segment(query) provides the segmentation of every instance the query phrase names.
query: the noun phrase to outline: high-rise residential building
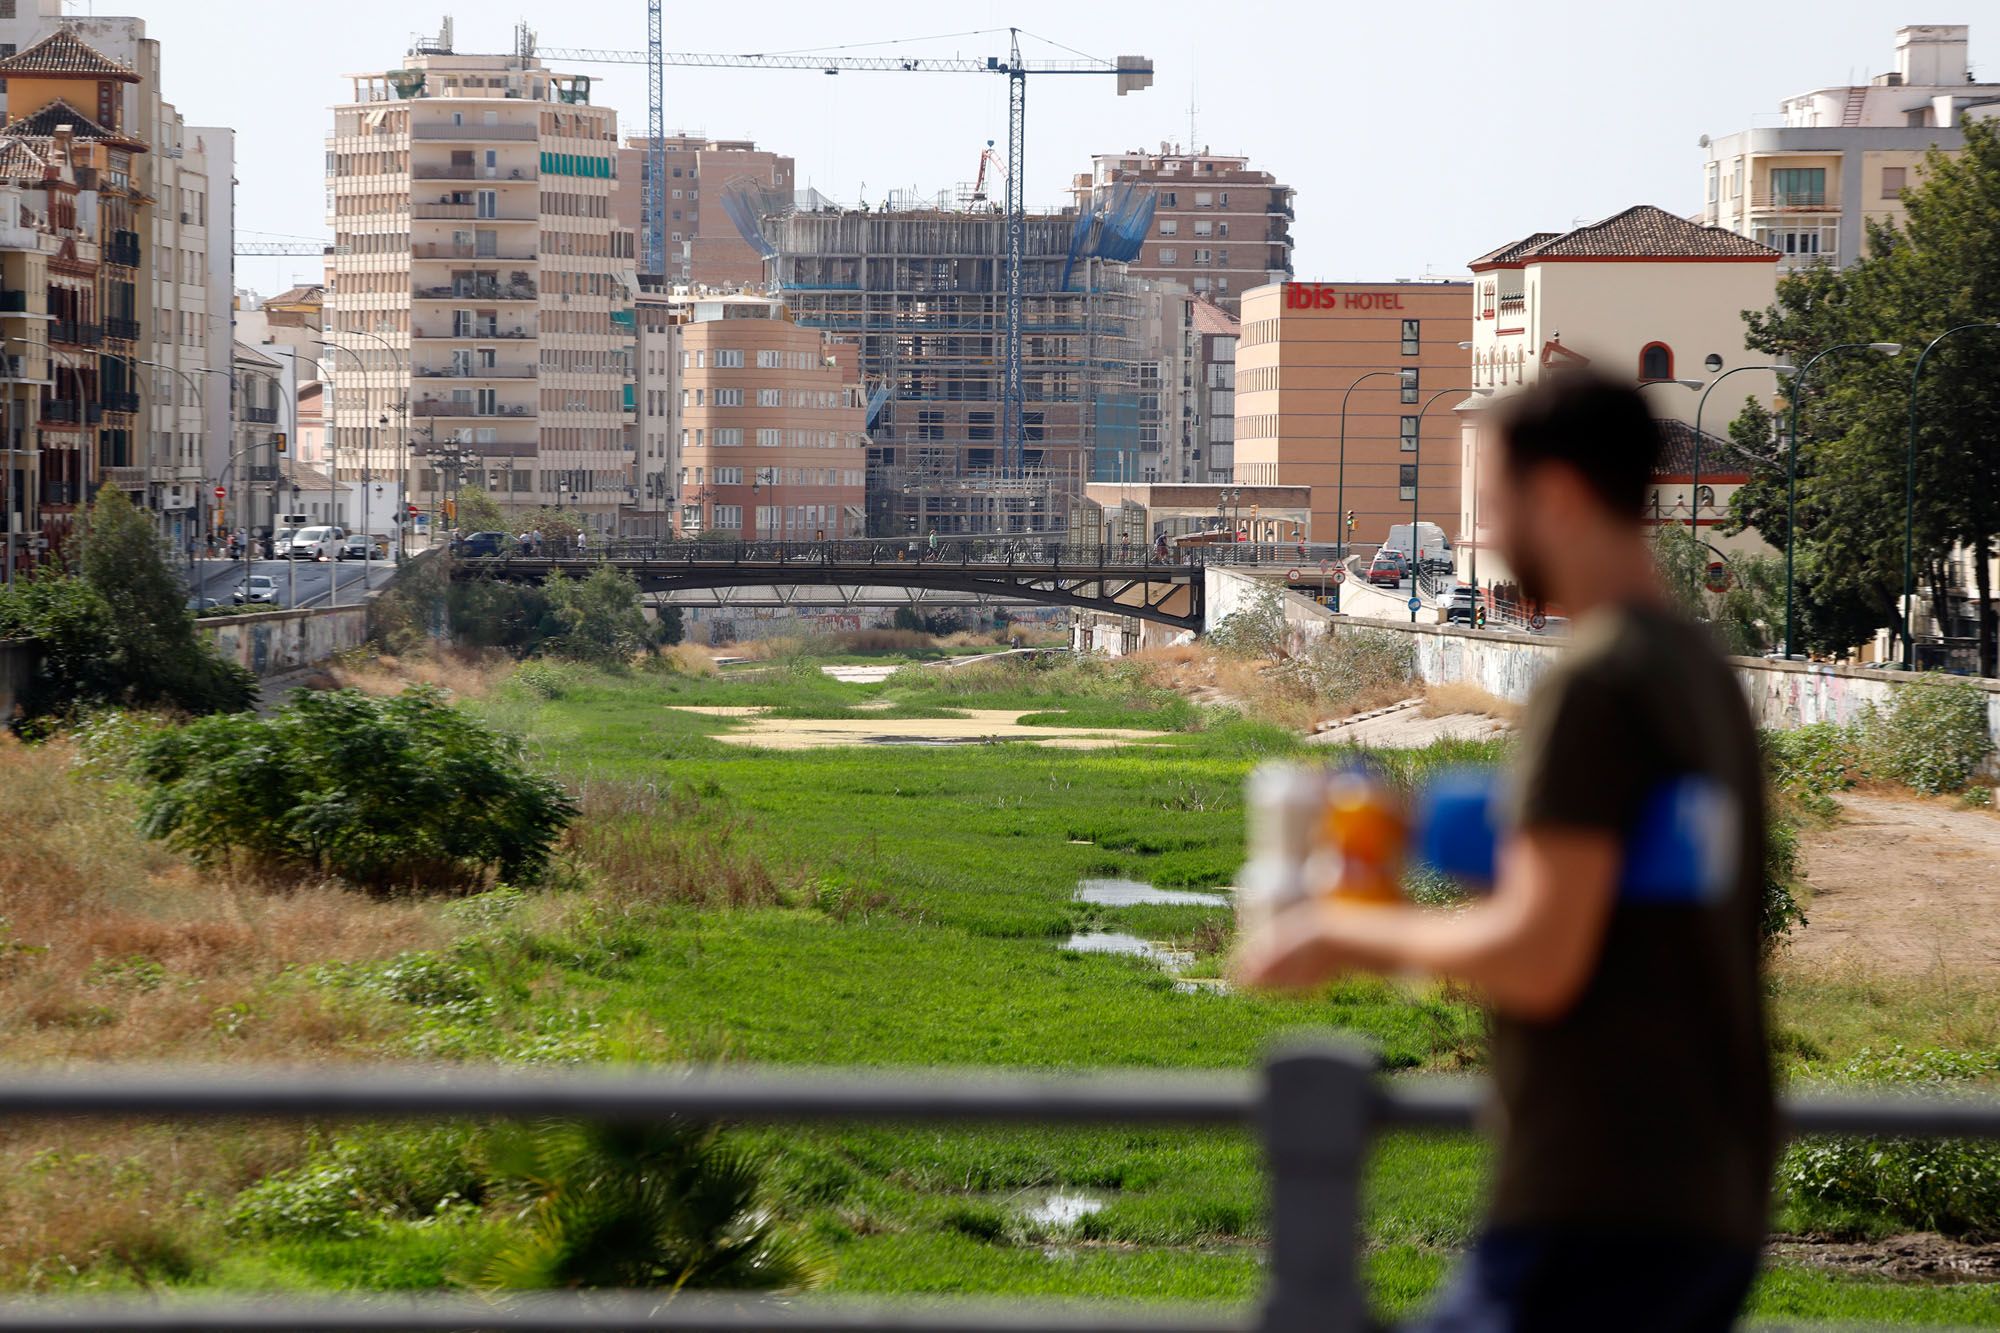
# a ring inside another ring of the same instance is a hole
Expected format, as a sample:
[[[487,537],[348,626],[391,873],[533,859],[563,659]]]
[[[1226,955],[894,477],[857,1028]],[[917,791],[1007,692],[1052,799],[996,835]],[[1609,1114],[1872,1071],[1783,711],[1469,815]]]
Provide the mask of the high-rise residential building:
[[[344,480],[404,475],[406,442],[415,504],[440,507],[457,474],[499,489],[502,504],[574,508],[599,531],[613,530],[632,478],[625,404],[631,345],[629,267],[611,208],[618,153],[616,112],[590,101],[590,79],[544,68],[527,40],[511,55],[454,51],[448,30],[439,39],[419,42],[398,67],[352,76],[352,99],[335,107],[327,146],[328,194],[335,240],[326,305],[328,376],[332,381],[332,463]]]
[[[1021,455],[1007,459],[1003,434],[1006,336],[1005,219],[991,211],[802,209],[786,198],[759,202],[745,196],[738,209],[766,261],[767,286],[804,325],[859,344],[861,377],[869,389],[869,523],[873,535],[1062,532],[1086,482],[1139,477],[1143,433],[1142,366],[1151,359],[1142,330],[1144,294],[1123,263],[1100,254],[1118,240],[1112,228],[1079,229],[1070,215],[1030,215],[1026,221],[1023,317]]]
[[[714,288],[755,288],[763,284],[763,258],[727,216],[721,203],[724,189],[734,186],[788,196],[795,189],[796,169],[793,158],[757,148],[753,140],[714,140],[701,135],[675,134],[664,139],[665,274],[659,276],[665,283]],[[628,138],[620,150],[615,205],[619,227],[636,235],[640,231],[648,139]]]
[[[1965,25],[1910,25],[1896,30],[1896,68],[1864,84],[1829,86],[1783,99],[1779,109],[1782,124],[1700,139],[1706,154],[1702,220],[1779,250],[1785,269],[1820,263],[1848,266],[1866,253],[1868,223],[1901,221],[1903,191],[1919,183],[1925,153],[1934,147],[1950,151],[1962,146],[1964,120],[2000,116],[2000,83],[1974,81],[1969,58],[1969,28]]]
[[[1459,429],[1447,399],[1424,411],[1437,391],[1466,385],[1466,355],[1459,345],[1471,337],[1471,285],[1463,282],[1285,283],[1255,289],[1244,296],[1235,366],[1234,483],[1245,486],[1310,485],[1313,537],[1321,541],[1342,540],[1341,508],[1354,513],[1353,542],[1380,544],[1394,525],[1416,518],[1453,530],[1459,498]],[[1344,460],[1341,442],[1342,406],[1346,408]]]
[[[688,304],[687,319],[669,326],[678,347],[678,398],[672,406],[680,437],[678,452],[681,531],[688,535],[803,541],[858,536],[865,530],[866,398],[859,376],[857,348],[795,322],[777,300],[746,295],[696,295]]]
[[[1241,326],[1236,318],[1209,301],[1197,298],[1191,302],[1190,335],[1195,342],[1189,363],[1197,377],[1197,392],[1191,396],[1192,409],[1193,457],[1198,481],[1227,482],[1233,480],[1235,425],[1236,358]]]
[[[228,465],[225,448],[232,435],[228,382],[232,336],[234,136],[227,128],[190,126],[163,94],[163,54],[140,17],[65,14],[61,0],[38,0],[0,8],[0,54],[25,55],[40,46],[56,69],[36,73],[67,75],[75,107],[101,128],[112,117],[121,133],[145,148],[130,155],[127,179],[133,195],[127,236],[113,237],[105,255],[109,285],[101,319],[105,340],[98,358],[105,397],[102,435],[123,461],[93,483],[118,484],[159,516],[161,531],[178,546],[209,524],[203,497]],[[77,54],[77,44],[97,55],[103,66]]]
[[[632,501],[625,524],[628,535],[663,539],[673,534],[678,475],[679,325],[688,317],[689,306],[648,279],[639,283],[634,310],[633,387],[634,400]]]
[[[1252,168],[1248,157],[1189,150],[1164,142],[1158,150],[1095,155],[1091,172],[1075,176],[1071,190],[1081,211],[1102,207],[1122,185],[1151,189],[1157,204],[1153,224],[1138,257],[1129,264],[1132,275],[1177,281],[1235,315],[1244,291],[1289,279],[1293,274],[1291,224],[1294,217],[1294,191],[1269,172]]]

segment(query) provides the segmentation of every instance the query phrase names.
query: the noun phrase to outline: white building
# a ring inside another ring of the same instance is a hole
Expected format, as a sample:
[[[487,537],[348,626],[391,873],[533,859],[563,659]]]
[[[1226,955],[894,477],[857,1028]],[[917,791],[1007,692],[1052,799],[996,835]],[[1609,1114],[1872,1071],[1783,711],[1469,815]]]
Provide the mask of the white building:
[[[1780,103],[1781,125],[1699,140],[1706,153],[1702,220],[1779,249],[1787,268],[1814,263],[1851,264],[1864,255],[1870,222],[1899,222],[1903,216],[1902,192],[1919,181],[1924,155],[1932,146],[1949,150],[1962,146],[1964,120],[2000,115],[2000,83],[1973,81],[1969,60],[1969,28],[1964,25],[1911,25],[1896,31],[1896,69],[1861,85],[1829,86],[1787,98]]]
[[[1701,425],[1702,471],[1699,496],[1693,495],[1694,421],[1705,386],[1716,377],[1768,359],[1746,347],[1743,310],[1764,308],[1774,300],[1778,252],[1730,232],[1698,224],[1643,204],[1566,233],[1542,232],[1502,246],[1472,261],[1474,296],[1471,385],[1480,392],[1461,405],[1462,441],[1459,523],[1454,537],[1461,580],[1490,585],[1508,576],[1475,523],[1481,444],[1478,426],[1481,406],[1563,369],[1582,369],[1643,385],[1654,412],[1669,423],[1668,450],[1652,496],[1652,521],[1686,523],[1693,511],[1705,540],[1722,542],[1713,529],[1727,514],[1730,494],[1747,476],[1744,461],[1727,441],[1727,426],[1748,396],[1770,401],[1776,376],[1760,369],[1738,372],[1708,399]]]
[[[528,48],[502,56],[457,53],[448,29],[438,39],[419,43],[396,68],[352,76],[352,99],[335,107],[327,149],[327,197],[336,244],[326,309],[329,375],[334,382],[332,452],[343,480],[413,470],[414,500],[428,509],[442,504],[453,464],[499,480],[501,503],[574,507],[600,531],[613,528],[632,476],[624,408],[631,335],[612,318],[631,308],[610,205],[618,148],[615,111],[590,104],[590,79],[548,71]]]

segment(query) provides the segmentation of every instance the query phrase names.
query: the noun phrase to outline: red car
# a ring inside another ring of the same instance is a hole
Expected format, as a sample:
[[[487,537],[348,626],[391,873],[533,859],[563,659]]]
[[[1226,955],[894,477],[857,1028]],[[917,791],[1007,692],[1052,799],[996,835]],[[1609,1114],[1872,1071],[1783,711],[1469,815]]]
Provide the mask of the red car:
[[[1408,574],[1408,563],[1402,552],[1391,548],[1384,548],[1377,551],[1367,571],[1366,578],[1370,585],[1398,586]]]

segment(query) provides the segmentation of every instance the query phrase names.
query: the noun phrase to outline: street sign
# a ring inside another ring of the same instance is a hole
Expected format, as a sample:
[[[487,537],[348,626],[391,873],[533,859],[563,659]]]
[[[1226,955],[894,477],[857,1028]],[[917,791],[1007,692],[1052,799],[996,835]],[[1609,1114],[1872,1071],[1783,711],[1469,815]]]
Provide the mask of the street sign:
[[[1298,582],[1301,578],[1301,571],[1297,568],[1291,568],[1286,575],[1289,582]]]
[[[225,499],[227,495],[227,487],[219,485],[214,488],[214,495],[217,500]]]
[[[1546,628],[1547,620],[1545,613],[1538,611],[1531,615],[1528,622],[1531,630],[1538,632]]]
[[[1322,575],[1326,575],[1332,572],[1332,566],[1330,561],[1322,559],[1319,563],[1319,570]]]
[[[1708,562],[1705,573],[1705,585],[1709,591],[1720,594],[1727,591],[1731,585],[1731,578],[1728,566],[1722,560]]]
[[[1420,597],[1413,594],[1408,600],[1407,605],[1409,610],[1414,613],[1420,610],[1422,605]]]
[[[1332,582],[1337,585],[1343,583],[1347,575],[1344,568],[1335,568],[1330,576]]]

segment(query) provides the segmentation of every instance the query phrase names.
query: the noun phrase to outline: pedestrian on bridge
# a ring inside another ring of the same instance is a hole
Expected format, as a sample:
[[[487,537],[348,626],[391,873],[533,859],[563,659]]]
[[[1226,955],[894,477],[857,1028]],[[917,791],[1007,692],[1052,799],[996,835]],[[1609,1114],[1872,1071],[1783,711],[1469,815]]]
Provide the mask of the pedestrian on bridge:
[[[927,542],[929,558],[934,560],[937,556],[939,549],[939,534],[937,528],[933,525],[929,530]]]
[[[1759,747],[1742,691],[1703,628],[1675,613],[1654,565],[1644,516],[1662,436],[1635,389],[1580,374],[1543,381],[1501,409],[1493,536],[1528,597],[1555,599],[1576,619],[1573,646],[1536,686],[1525,716],[1490,898],[1447,914],[1405,906],[1298,904],[1243,945],[1238,974],[1251,984],[1311,988],[1347,971],[1447,976],[1481,991],[1492,1009],[1491,1054],[1499,1142],[1489,1218],[1456,1279],[1416,1327],[1434,1333],[1527,1329],[1728,1330],[1751,1286],[1768,1226],[1776,1127],[1760,978],[1765,820]],[[1631,835],[1665,792],[1697,795],[1701,869],[1645,865],[1645,891],[1629,888]]]

